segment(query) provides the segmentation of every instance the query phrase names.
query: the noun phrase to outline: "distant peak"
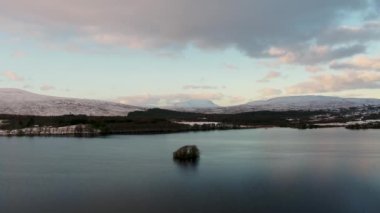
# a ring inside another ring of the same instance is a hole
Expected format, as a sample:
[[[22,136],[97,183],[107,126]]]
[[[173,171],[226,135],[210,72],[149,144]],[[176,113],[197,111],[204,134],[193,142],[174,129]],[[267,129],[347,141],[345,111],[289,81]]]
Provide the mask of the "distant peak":
[[[211,108],[220,107],[214,103],[210,100],[202,99],[191,99],[193,100],[189,100],[180,102],[174,104],[173,107],[184,108]]]
[[[313,95],[300,95],[298,96],[285,96],[275,97],[267,99],[257,100],[249,102],[247,104],[260,102],[260,103],[264,102],[279,101],[296,101],[303,100],[301,101],[319,100],[331,100],[335,99],[336,100],[343,99],[345,98],[335,96],[331,96]]]
[[[325,109],[355,107],[366,105],[380,105],[380,99],[352,98],[347,98],[331,96],[309,95],[305,95],[303,96],[290,96],[278,97],[266,100],[253,101],[245,104],[256,109],[267,110],[287,110],[292,109],[296,110],[303,109],[301,110],[320,109]]]
[[[298,100],[302,99],[303,100],[310,100],[327,99],[342,99],[341,97],[331,96],[313,95],[301,95],[297,96],[286,96],[276,97],[268,99],[269,100],[290,100],[288,99]]]

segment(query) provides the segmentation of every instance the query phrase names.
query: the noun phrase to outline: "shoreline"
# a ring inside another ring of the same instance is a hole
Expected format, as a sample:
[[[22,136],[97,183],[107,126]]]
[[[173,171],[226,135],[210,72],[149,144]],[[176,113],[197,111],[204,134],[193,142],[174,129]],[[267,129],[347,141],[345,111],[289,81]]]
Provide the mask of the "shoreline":
[[[123,131],[109,133],[93,132],[59,133],[61,134],[41,133],[26,134],[22,134],[5,133],[5,131],[18,131],[16,130],[0,130],[0,137],[75,137],[92,138],[109,136],[116,135],[151,135],[170,134],[191,132],[195,133],[198,132],[221,131],[236,130],[259,129],[285,128],[291,129],[306,130],[319,129],[342,128],[353,131],[358,130],[374,130],[379,128],[347,128],[347,126],[343,126],[339,125],[335,126],[323,126],[308,128],[300,128],[288,126],[289,127],[279,126],[266,126],[258,125],[260,126],[243,127],[239,128],[219,129],[200,129],[196,130],[192,129],[186,130],[165,130],[167,131],[159,130],[141,131],[137,130]]]
[[[380,113],[368,114],[357,113],[357,109],[351,109],[347,111],[295,111],[273,112],[266,111],[235,114],[210,114],[190,113],[158,109],[151,109],[141,112],[132,112],[126,116],[119,116],[113,117],[78,115],[46,116],[18,115],[0,115],[0,136],[10,137],[19,136],[41,136],[94,137],[108,135],[141,135],[164,134],[187,132],[209,131],[218,130],[272,128],[288,128],[299,129],[334,128],[338,127],[352,130],[367,129],[380,129]]]

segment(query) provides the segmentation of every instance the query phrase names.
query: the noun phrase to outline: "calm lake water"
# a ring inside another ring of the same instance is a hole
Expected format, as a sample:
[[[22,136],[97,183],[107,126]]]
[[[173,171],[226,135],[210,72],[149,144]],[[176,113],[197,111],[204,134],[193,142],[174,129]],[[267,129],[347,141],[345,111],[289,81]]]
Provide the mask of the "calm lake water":
[[[46,137],[0,138],[0,213],[57,213],[64,212],[145,213],[162,212],[184,213],[210,212],[215,213],[234,212],[335,212],[380,212],[380,130],[352,131],[337,128],[331,129],[299,130],[275,129],[238,130],[158,135],[112,136],[101,138],[63,138]],[[196,164],[187,165],[175,163],[172,159],[172,152],[185,144],[195,144],[201,149],[201,160]]]

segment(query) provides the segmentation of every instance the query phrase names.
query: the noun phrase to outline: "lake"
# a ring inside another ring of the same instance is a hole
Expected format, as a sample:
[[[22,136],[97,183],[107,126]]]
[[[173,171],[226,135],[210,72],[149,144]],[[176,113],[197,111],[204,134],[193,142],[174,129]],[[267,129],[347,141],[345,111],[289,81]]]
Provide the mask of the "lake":
[[[209,212],[215,213],[260,212],[345,212],[380,212],[380,130],[352,131],[341,128],[303,130],[274,128],[270,129],[236,130],[153,135],[119,135],[95,138],[31,137],[0,138],[0,213],[54,213],[69,212],[146,213],[161,212],[186,213]],[[172,161],[172,152],[186,144],[196,144],[202,152],[199,162],[192,164],[182,164]]]

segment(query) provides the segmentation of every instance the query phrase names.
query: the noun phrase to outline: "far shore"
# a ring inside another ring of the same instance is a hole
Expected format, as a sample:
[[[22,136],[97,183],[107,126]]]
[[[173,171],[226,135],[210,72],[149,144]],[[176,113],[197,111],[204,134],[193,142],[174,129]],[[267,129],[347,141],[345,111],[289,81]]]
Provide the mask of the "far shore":
[[[340,128],[344,128],[350,130],[358,130],[379,129],[377,128],[355,128],[349,127],[345,125],[328,125],[314,126],[310,128],[286,127],[266,125],[255,125],[253,126],[247,126],[236,128],[226,128],[220,129],[216,128],[210,129],[204,129],[190,130],[192,129],[184,130],[134,130],[114,132],[103,133],[98,130],[84,131],[82,132],[78,131],[56,132],[43,131],[45,132],[31,132],[23,133],[22,130],[0,130],[0,137],[86,137],[90,138],[95,137],[101,137],[113,135],[145,135],[168,134],[180,133],[191,132],[196,132],[219,131],[235,130],[254,129],[261,129],[284,128],[304,130],[319,129]],[[69,128],[73,128],[73,126],[68,127],[57,127],[62,129]],[[44,126],[43,129],[47,129]]]

